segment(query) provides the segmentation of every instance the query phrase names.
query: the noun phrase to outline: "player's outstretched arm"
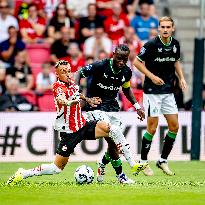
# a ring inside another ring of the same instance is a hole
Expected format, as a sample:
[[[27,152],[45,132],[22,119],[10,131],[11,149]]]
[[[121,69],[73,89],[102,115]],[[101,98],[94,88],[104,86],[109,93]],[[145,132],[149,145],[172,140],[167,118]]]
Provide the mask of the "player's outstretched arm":
[[[82,99],[85,103],[85,104],[82,104],[84,107],[86,103],[87,103],[91,106],[94,107],[98,107],[96,106],[102,103],[102,101],[100,97],[94,97],[90,98],[86,97],[82,94],[80,94],[80,99]]]
[[[62,93],[56,97],[56,99],[59,104],[69,106],[77,104],[81,101],[80,100],[79,98],[74,100],[68,100],[66,99],[66,95],[63,93]]]

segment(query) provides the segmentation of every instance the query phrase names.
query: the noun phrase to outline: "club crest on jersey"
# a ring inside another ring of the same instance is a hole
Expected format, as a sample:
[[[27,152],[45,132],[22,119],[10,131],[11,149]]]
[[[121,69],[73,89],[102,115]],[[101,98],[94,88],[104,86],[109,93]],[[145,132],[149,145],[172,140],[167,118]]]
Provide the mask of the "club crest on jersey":
[[[162,48],[158,48],[158,52],[162,52]]]
[[[143,55],[145,52],[146,50],[143,46],[140,50],[140,54]]]
[[[177,51],[177,49],[175,45],[173,47],[173,52],[176,53]]]
[[[62,151],[66,151],[67,150],[67,146],[65,144],[62,148]]]
[[[63,89],[59,87],[58,89],[57,87],[57,93],[63,93]]]

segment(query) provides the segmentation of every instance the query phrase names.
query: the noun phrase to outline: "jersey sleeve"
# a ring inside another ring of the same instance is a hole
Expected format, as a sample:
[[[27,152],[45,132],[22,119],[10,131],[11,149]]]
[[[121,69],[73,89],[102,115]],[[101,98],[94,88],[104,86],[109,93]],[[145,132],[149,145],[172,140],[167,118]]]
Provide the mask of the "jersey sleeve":
[[[177,46],[176,57],[177,61],[181,60],[180,59],[180,47],[179,42]]]
[[[140,53],[137,55],[138,61],[139,59],[142,63],[142,61],[146,61],[147,57],[148,58],[151,48],[151,44],[152,43],[149,42],[145,43],[145,45],[140,49]]]
[[[88,77],[92,75],[94,74],[92,73],[94,73],[97,66],[98,66],[99,62],[95,62],[91,64],[89,64],[83,67],[79,70],[80,76],[82,78]]]
[[[64,91],[63,89],[63,86],[59,83],[57,82],[53,84],[53,94],[55,98],[66,93]]]
[[[132,75],[132,71],[129,69],[126,73],[125,77],[125,81],[122,86],[124,88],[129,88],[130,86],[130,82]]]

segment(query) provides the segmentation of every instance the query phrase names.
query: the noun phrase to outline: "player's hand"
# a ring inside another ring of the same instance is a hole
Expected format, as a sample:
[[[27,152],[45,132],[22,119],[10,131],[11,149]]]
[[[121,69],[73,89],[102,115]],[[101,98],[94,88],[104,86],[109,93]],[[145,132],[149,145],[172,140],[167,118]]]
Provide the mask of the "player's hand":
[[[138,119],[141,121],[143,121],[145,118],[145,113],[143,109],[141,108],[139,109],[136,110],[136,111],[138,115]]]
[[[153,75],[153,77],[151,79],[154,84],[159,85],[164,85],[165,84],[163,80],[157,76],[155,75]]]
[[[90,98],[86,98],[86,102],[93,107],[98,107],[96,106],[102,103],[102,102],[101,98],[97,97],[94,97]]]
[[[183,92],[187,87],[187,85],[185,79],[183,78],[184,79],[180,79],[179,84]]]

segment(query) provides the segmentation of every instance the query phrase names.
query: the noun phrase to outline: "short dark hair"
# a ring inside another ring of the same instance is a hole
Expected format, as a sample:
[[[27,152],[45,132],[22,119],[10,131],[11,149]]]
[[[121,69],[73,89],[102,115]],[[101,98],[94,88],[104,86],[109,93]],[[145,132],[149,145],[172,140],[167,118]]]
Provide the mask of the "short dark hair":
[[[127,52],[130,53],[130,50],[128,46],[124,44],[120,44],[115,48],[115,52],[121,52],[119,51],[123,52]]]
[[[55,67],[56,68],[60,67],[58,66],[61,65],[68,65],[70,63],[68,61],[64,60],[60,60],[56,62]]]

